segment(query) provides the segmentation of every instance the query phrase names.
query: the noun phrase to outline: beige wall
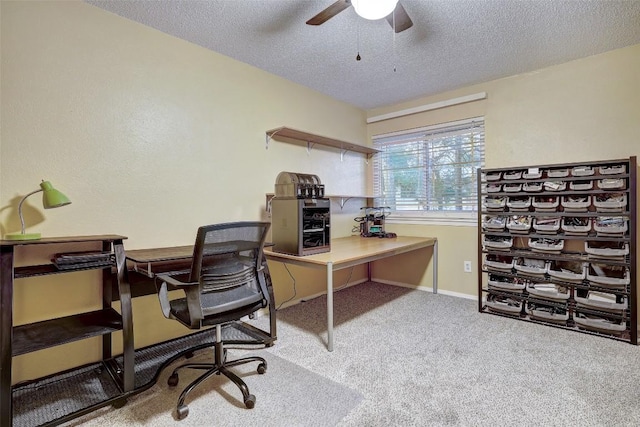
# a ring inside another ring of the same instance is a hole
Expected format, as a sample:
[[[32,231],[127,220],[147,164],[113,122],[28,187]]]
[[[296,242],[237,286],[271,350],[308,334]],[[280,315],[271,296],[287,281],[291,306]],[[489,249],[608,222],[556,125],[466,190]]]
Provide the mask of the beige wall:
[[[369,136],[479,116],[485,116],[486,167],[504,167],[625,158],[640,153],[640,44],[547,68],[530,73],[514,76],[367,112],[368,118],[481,92],[487,92],[487,99],[470,103],[369,124],[368,129]],[[439,238],[439,288],[442,292],[477,297],[477,227],[428,226],[388,224],[388,230],[403,234],[430,235]],[[462,273],[464,260],[472,260],[473,274]],[[432,287],[428,275],[422,279],[421,287]]]
[[[0,233],[19,230],[16,209],[20,197],[36,188],[40,179],[48,179],[74,201],[69,207],[44,212],[31,197],[24,213],[30,230],[49,236],[115,233],[127,236],[126,249],[191,244],[198,225],[233,220],[267,219],[264,193],[273,192],[274,177],[282,170],[319,174],[331,194],[366,194],[369,171],[362,155],[347,153],[342,163],[336,150],[314,149],[272,141],[265,151],[265,131],[283,125],[366,145],[371,135],[481,115],[486,119],[487,167],[493,167],[615,158],[638,154],[640,127],[640,45],[537,71],[376,110],[364,112],[277,77],[80,2],[1,2],[2,82],[0,160]],[[52,307],[61,307],[65,313],[97,304],[98,278],[88,272],[22,281],[16,289],[16,323],[46,318]],[[476,293],[476,227],[390,225],[388,231],[439,238],[439,287],[441,291],[474,297]],[[13,365],[16,382],[100,358],[97,338],[18,357]],[[185,332],[180,326],[161,317],[155,297],[143,297],[134,302],[136,347],[144,346]],[[397,275],[432,255],[426,250],[376,264],[372,272],[377,279],[431,287],[432,266]],[[488,92],[487,100],[367,125],[364,118],[482,91]],[[333,236],[349,235],[363,200],[351,198],[343,208],[332,203]],[[309,274],[293,266],[297,298],[322,292],[325,285],[321,275]],[[293,296],[293,282],[281,264],[273,264],[277,304]],[[346,269],[335,276],[336,287],[346,282],[351,273]],[[474,274],[462,273],[462,260],[474,261]],[[353,282],[364,277],[364,269],[357,268],[350,278]],[[26,254],[20,254],[19,262],[30,262]],[[48,254],[35,254],[45,261]]]
[[[16,211],[19,200],[46,178],[74,202],[63,208],[43,211],[37,195],[29,198],[24,210],[29,231],[41,232],[43,236],[118,234],[126,236],[125,249],[192,244],[198,225],[225,221],[268,219],[265,209],[265,193],[273,193],[276,176],[282,170],[318,174],[330,194],[365,194],[366,158],[348,151],[341,162],[339,150],[314,147],[309,154],[304,146],[271,141],[267,151],[265,131],[283,125],[351,142],[366,144],[365,112],[288,81],[81,2],[2,2],[1,6],[2,76],[0,168],[0,234],[19,231],[20,226]],[[57,306],[64,314],[100,305],[99,275],[75,274],[20,280],[16,287],[15,321],[19,324],[47,318]],[[35,377],[101,357],[94,339],[17,357],[14,364],[14,381]],[[183,327],[162,317],[156,297],[143,297],[134,302],[136,347],[143,346],[185,332]],[[349,234],[362,200],[352,199],[342,209],[333,203],[333,236]],[[298,297],[319,292],[325,283],[309,290],[304,287],[316,278],[296,273]],[[278,302],[288,298],[292,289],[287,274],[274,280]],[[48,263],[47,252],[32,257]],[[30,262],[22,251],[17,263]]]

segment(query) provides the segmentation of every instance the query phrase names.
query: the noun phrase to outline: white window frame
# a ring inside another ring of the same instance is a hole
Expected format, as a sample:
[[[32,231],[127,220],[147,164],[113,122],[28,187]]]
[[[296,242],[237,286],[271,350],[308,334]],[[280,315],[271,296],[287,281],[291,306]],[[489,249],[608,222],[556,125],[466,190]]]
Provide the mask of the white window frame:
[[[386,223],[425,225],[469,226],[477,226],[477,211],[436,211],[391,211],[385,218]],[[479,116],[468,119],[444,123],[426,127],[409,129],[401,131],[384,134],[375,135],[372,137],[374,148],[377,140],[384,138],[422,132],[432,132],[441,129],[451,127],[463,126],[468,124],[482,122],[484,127],[484,116]],[[484,167],[484,160],[483,163],[480,167]],[[377,171],[373,170],[374,176]]]

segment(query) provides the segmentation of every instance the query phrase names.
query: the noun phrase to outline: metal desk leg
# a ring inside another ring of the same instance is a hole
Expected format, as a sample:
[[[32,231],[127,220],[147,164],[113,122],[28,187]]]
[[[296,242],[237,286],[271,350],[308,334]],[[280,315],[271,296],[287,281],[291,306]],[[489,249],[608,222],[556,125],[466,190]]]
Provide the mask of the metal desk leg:
[[[327,345],[328,351],[333,351],[333,273],[332,262],[328,262],[327,265],[327,332],[328,336]]]
[[[438,284],[438,243],[437,238],[436,240],[433,247],[433,255],[432,259],[433,267],[433,284],[432,288],[434,294],[437,294]]]

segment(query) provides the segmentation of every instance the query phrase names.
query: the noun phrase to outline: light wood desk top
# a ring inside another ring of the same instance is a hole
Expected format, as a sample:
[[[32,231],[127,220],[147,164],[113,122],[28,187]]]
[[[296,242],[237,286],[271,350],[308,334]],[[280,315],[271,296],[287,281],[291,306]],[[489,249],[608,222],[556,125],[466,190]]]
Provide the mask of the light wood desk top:
[[[316,265],[320,268],[325,268],[330,262],[335,270],[342,269],[411,251],[436,245],[437,239],[430,237],[414,237],[400,236],[393,238],[364,238],[357,235],[332,239],[330,252],[316,254],[304,256],[299,256],[281,253],[265,248],[264,252],[268,259],[296,264],[303,264],[310,267]]]

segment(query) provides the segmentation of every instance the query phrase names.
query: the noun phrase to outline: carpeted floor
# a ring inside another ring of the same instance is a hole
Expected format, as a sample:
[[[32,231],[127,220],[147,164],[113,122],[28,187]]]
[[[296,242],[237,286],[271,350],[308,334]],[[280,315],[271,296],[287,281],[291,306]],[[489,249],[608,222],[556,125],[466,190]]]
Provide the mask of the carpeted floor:
[[[335,293],[335,348],[333,352],[326,351],[326,298],[322,297],[278,311],[278,339],[274,347],[262,351],[282,362],[275,362],[264,376],[251,373],[244,377],[258,401],[252,410],[242,409],[235,386],[224,387],[226,398],[218,398],[220,385],[213,383],[193,398],[186,420],[175,421],[171,414],[178,391],[169,390],[165,381],[167,372],[154,388],[132,399],[124,408],[104,410],[72,425],[89,426],[107,424],[111,426],[148,425],[227,426],[265,425],[270,426],[549,426],[640,426],[640,348],[623,342],[479,313],[475,301],[375,283],[363,283]],[[271,396],[273,390],[294,385],[289,397]],[[335,392],[322,392],[316,386],[337,387]],[[266,326],[267,317],[254,320],[255,325]]]

